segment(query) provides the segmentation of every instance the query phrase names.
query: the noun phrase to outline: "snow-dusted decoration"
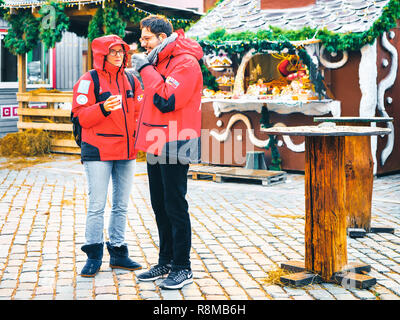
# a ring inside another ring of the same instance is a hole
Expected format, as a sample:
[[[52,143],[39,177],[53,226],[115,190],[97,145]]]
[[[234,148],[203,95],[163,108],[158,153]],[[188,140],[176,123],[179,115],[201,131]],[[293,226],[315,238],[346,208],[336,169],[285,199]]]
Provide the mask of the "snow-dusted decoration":
[[[291,137],[287,135],[283,135],[282,137],[284,142],[285,143],[287,148],[294,152],[304,152],[305,150],[305,142],[303,142],[299,144],[294,144],[292,140],[291,141]]]
[[[281,100],[277,99],[273,100],[251,99],[252,98],[242,99],[208,99],[204,98],[201,102],[213,102],[214,115],[219,118],[222,113],[234,111],[244,112],[249,111],[254,111],[261,113],[263,106],[266,106],[270,112],[271,111],[281,114],[301,113],[310,116],[322,116],[330,113],[337,118],[341,113],[341,105],[340,101],[334,100],[312,100],[304,102],[297,100]]]
[[[385,68],[389,66],[389,61],[386,59],[382,59],[382,66]]]
[[[307,45],[304,47],[307,53],[311,58],[313,63],[315,64],[318,69],[319,65],[319,43],[315,43]]]
[[[254,134],[254,130],[248,117],[243,114],[237,113],[232,116],[229,120],[227,127],[223,133],[219,133],[213,129],[210,133],[210,135],[214,137],[217,141],[221,142],[225,142],[228,138],[232,127],[235,123],[239,121],[243,121],[245,123],[248,134],[248,136],[252,144],[260,148],[264,148],[268,145],[269,141],[269,139],[263,141],[256,138]]]
[[[233,101],[224,99],[216,100],[218,99],[203,99],[203,102],[213,101],[213,107],[215,116],[218,117],[223,113],[234,111],[244,112],[247,111],[254,111],[261,113],[263,105],[267,107],[269,111],[273,111],[280,114],[288,114],[297,112],[312,116],[325,115],[330,113],[335,117],[339,117],[341,114],[341,106],[340,101],[333,100],[313,101],[304,102],[296,101],[266,102],[258,99],[256,100],[250,100],[238,99]],[[220,134],[215,131],[211,131],[211,135],[222,143],[228,139],[230,129],[234,123],[240,120],[244,121],[249,131],[249,136],[250,140],[255,146],[260,147],[266,146],[268,144],[268,140],[264,141],[258,140],[254,135],[250,122],[246,116],[242,114],[235,114],[230,118],[225,132]],[[290,136],[282,136],[283,141],[288,149],[294,152],[305,152],[305,142],[298,144],[293,143]]]
[[[332,69],[337,69],[342,67],[347,63],[348,59],[348,52],[346,51],[342,51],[343,56],[341,60],[336,62],[331,62],[324,58],[324,54],[326,53],[330,55],[332,57],[336,57],[337,55],[337,53],[331,53],[325,50],[325,47],[322,45],[320,49],[320,54],[319,56],[321,64],[327,68]]]
[[[375,116],[377,101],[377,76],[378,72],[376,63],[377,59],[377,43],[376,41],[371,45],[365,45],[361,50],[361,59],[359,67],[359,83],[362,96],[360,103],[359,112],[359,117],[366,117],[370,118]],[[375,174],[377,170],[377,136],[371,136],[371,152],[374,164],[373,173]],[[376,126],[376,123],[372,122],[370,126]]]
[[[379,113],[384,117],[389,117],[386,111],[385,106],[385,98],[384,100],[385,92],[391,87],[392,87],[396,80],[398,67],[398,53],[396,47],[391,44],[387,37],[387,33],[386,32],[382,34],[382,46],[390,53],[392,62],[390,70],[388,75],[379,83],[378,88],[378,99],[377,104]],[[392,122],[388,122],[388,127],[393,131],[388,135],[388,139],[386,145],[381,154],[381,162],[383,166],[393,150],[394,144],[394,126]]]
[[[233,91],[233,95],[240,96],[244,94],[244,76],[246,67],[248,63],[251,59],[256,53],[256,49],[250,49],[244,56],[238,68],[234,83]]]
[[[186,32],[186,36],[202,39],[219,28],[223,28],[229,33],[236,33],[244,31],[256,32],[260,30],[266,30],[273,26],[288,30],[300,30],[305,27],[314,28],[325,28],[329,31],[343,34],[349,32],[364,32],[370,29],[376,20],[381,16],[385,6],[390,2],[387,0],[317,0],[314,5],[303,7],[287,9],[268,9],[262,10],[260,7],[260,0],[227,0],[219,2],[213,10],[206,14]]]

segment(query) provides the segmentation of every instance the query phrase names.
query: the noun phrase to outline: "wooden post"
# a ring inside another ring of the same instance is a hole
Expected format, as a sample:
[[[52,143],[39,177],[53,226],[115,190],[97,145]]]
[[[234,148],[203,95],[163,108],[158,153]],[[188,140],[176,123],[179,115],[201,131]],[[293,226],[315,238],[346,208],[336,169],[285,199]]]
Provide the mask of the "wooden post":
[[[19,93],[26,92],[26,56],[25,54],[21,54],[17,56],[18,77],[18,91]]]
[[[329,281],[334,273],[341,271],[347,264],[347,246],[345,200],[345,195],[344,152],[345,140],[343,136],[336,137],[332,136],[306,136],[306,141],[305,192],[306,197],[305,202],[306,207],[305,228],[305,266],[306,270],[320,275],[324,281]]]
[[[93,64],[92,49],[92,45],[90,40],[88,38],[88,43],[87,58],[88,62],[87,65],[88,69],[87,71],[91,70],[93,68]]]
[[[17,66],[18,86],[18,93],[22,93],[26,92],[26,55],[24,54],[19,54],[17,57]],[[22,101],[18,101],[18,108],[20,109],[24,108],[27,104],[27,103]],[[19,115],[19,119],[17,125],[18,129],[20,123],[24,122],[24,117],[23,115]]]
[[[350,228],[360,228],[365,229],[366,232],[369,232],[371,227],[371,217],[373,185],[373,161],[371,153],[370,137],[366,136],[361,136],[357,137],[345,137],[345,149],[346,161],[345,165],[346,183],[346,197],[347,227]]]
[[[345,139],[345,153],[346,161],[345,165],[346,183],[346,198],[347,228],[362,229],[369,233],[371,226],[371,214],[372,204],[373,182],[373,162],[371,150],[371,141],[369,136],[347,136]],[[339,122],[338,125],[343,125],[362,126],[366,124],[361,122]]]

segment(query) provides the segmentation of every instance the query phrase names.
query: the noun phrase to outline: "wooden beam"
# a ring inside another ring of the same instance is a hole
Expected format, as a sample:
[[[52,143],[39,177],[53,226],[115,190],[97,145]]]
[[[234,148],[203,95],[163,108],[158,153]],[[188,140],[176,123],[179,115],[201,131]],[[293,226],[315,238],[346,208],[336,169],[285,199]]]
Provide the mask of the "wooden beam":
[[[19,114],[17,115],[36,116],[44,116],[65,117],[70,117],[71,110],[57,109],[52,109],[48,108],[44,109],[28,108],[18,108],[17,113]]]
[[[93,70],[93,66],[92,49],[92,45],[90,40],[88,38],[88,43],[87,58],[88,62],[87,65],[88,69],[87,71],[91,70],[92,68]]]
[[[19,121],[17,124],[18,129],[36,129],[40,130],[59,131],[63,131],[72,132],[72,123],[49,123],[29,122],[25,122]]]
[[[70,8],[72,9],[67,9],[66,12],[68,16],[94,16],[96,13],[98,9],[98,8],[90,8],[83,9],[85,10],[74,8]]]
[[[18,93],[21,93],[26,92],[26,56],[25,54],[21,54],[17,56],[18,80]]]
[[[51,145],[54,147],[61,147],[74,148],[78,148],[80,147],[76,144],[75,140],[71,139],[52,139],[51,141]]]
[[[322,283],[322,278],[317,274],[306,272],[301,272],[299,273],[295,273],[283,276],[280,277],[280,281],[285,285],[290,285],[296,287],[300,287],[312,284]]]
[[[32,7],[31,10],[32,14],[35,18],[39,18],[43,17],[39,14],[39,9],[41,8],[37,7]]]
[[[51,152],[55,153],[70,154],[77,154],[77,155],[81,154],[81,150],[78,146],[76,147],[65,147],[51,146]]]
[[[18,92],[17,95],[17,101],[30,102],[46,102],[50,103],[61,102],[71,102],[72,104],[73,97],[73,93],[71,92],[48,93],[43,93],[33,94],[29,92]]]

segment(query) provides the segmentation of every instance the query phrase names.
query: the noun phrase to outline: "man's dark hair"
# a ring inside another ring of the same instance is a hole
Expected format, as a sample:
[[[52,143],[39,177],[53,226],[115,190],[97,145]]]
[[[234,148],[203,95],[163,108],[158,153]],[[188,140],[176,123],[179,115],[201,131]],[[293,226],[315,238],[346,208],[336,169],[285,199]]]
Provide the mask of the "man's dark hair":
[[[147,28],[153,33],[156,34],[165,33],[168,37],[172,34],[173,30],[173,28],[172,24],[168,21],[166,17],[159,15],[151,15],[141,20],[140,25],[140,29]]]

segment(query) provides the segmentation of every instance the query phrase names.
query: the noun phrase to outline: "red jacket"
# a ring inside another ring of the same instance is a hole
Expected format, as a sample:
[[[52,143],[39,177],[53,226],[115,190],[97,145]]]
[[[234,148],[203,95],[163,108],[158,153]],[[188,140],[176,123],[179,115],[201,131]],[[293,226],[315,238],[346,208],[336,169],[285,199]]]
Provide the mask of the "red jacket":
[[[107,62],[105,59],[110,47],[119,44],[123,46],[127,53],[130,47],[119,37],[115,35],[110,35],[97,38],[92,43],[93,61],[94,68],[97,72],[100,86],[99,95],[100,101],[96,102],[92,77],[89,72],[85,73],[74,86],[73,91],[73,101],[72,108],[73,116],[77,117],[82,128],[82,134],[81,155],[82,161],[105,160],[126,160],[134,159],[137,153],[134,149],[134,145],[139,111],[142,103],[143,93],[139,81],[134,77],[135,84],[134,93],[132,93],[132,88],[124,71],[127,60],[126,53],[122,67],[117,67]],[[122,95],[122,102],[123,108],[114,111],[106,112],[102,103],[111,95]]]
[[[200,162],[201,109],[201,98],[203,83],[201,68],[198,62],[203,56],[202,48],[196,41],[186,38],[182,30],[177,30],[178,36],[176,40],[168,45],[159,53],[156,66],[148,65],[140,70],[144,88],[144,101],[139,118],[138,134],[135,148],[157,155],[167,155],[171,158],[179,158],[180,162]]]

